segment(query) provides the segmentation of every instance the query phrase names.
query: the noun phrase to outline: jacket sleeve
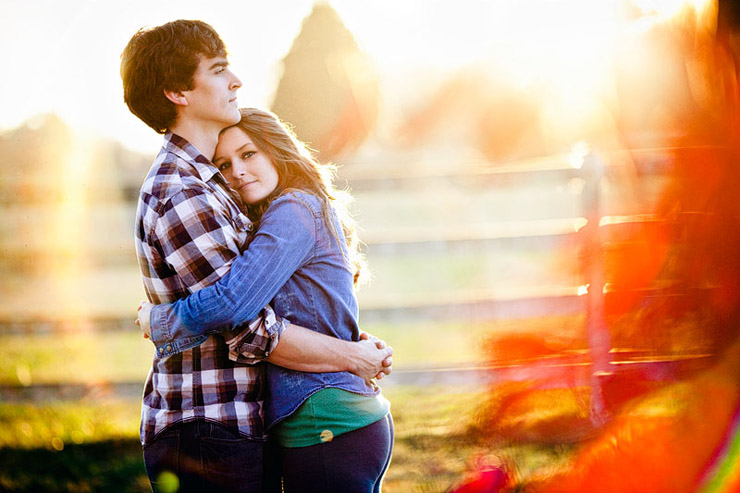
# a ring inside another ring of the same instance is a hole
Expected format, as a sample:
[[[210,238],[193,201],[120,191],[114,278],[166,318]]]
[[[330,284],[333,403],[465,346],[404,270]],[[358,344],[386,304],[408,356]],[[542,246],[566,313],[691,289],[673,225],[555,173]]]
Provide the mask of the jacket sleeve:
[[[249,247],[231,263],[231,270],[216,283],[199,290],[187,297],[171,304],[155,305],[151,314],[152,334],[168,334],[171,341],[177,342],[178,338],[207,333],[232,331],[227,337],[233,350],[237,347],[249,348],[260,347],[251,338],[248,328],[241,325],[256,318],[298,268],[311,258],[316,240],[316,222],[313,211],[297,196],[289,194],[275,200],[263,215],[260,227]],[[264,325],[269,325],[270,320],[281,320],[275,317],[267,317],[263,314]],[[274,330],[281,330],[285,324],[276,322]],[[267,357],[269,350],[262,349],[261,357]],[[247,333],[237,337],[234,332]]]

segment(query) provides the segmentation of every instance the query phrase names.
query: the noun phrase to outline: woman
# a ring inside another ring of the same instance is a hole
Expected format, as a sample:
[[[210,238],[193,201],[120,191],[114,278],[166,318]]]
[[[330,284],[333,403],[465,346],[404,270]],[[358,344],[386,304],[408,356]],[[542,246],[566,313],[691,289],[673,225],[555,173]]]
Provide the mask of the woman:
[[[232,266],[231,272],[217,283],[173,304],[151,306],[150,324],[182,324],[193,334],[227,330],[251,318],[261,307],[255,293],[268,293],[276,313],[292,322],[344,340],[359,340],[358,309],[354,289],[359,277],[362,262],[352,224],[331,183],[331,169],[318,163],[307,150],[273,114],[255,109],[242,109],[240,123],[221,131],[213,162],[247,205],[250,217],[261,225],[248,248]],[[393,439],[393,425],[388,403],[373,384],[347,372],[331,373],[304,373],[267,364],[269,395],[265,409],[265,425],[280,446],[285,491],[333,491],[380,492],[381,481],[390,461]],[[149,315],[147,306],[140,318]]]

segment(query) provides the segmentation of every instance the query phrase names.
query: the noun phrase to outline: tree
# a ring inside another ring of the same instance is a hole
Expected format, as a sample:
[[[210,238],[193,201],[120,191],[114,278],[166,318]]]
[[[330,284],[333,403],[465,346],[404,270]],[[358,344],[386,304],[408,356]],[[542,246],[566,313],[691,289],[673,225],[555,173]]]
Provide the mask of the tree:
[[[334,9],[326,3],[316,3],[311,13],[304,21],[301,30],[283,61],[284,70],[271,108],[281,119],[293,125],[298,137],[320,153],[320,160],[326,161],[357,148],[371,132],[377,119],[379,91],[378,79],[369,57],[360,51],[352,34],[345,26]]]

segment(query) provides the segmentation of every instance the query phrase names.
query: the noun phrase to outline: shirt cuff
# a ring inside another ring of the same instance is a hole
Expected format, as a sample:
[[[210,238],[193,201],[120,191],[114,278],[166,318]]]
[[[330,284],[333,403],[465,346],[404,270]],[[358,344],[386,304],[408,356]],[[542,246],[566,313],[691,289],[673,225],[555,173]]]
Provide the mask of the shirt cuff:
[[[165,313],[165,308],[161,305],[154,305],[150,313],[150,338],[156,349],[156,357],[160,358],[172,355],[176,352],[172,345],[172,338],[170,332],[170,328]]]
[[[228,332],[224,333],[225,341],[229,348],[229,359],[238,363],[255,364],[263,361],[268,358],[272,351],[276,346],[283,331],[290,323],[287,319],[277,316],[272,308],[268,305],[261,312],[260,317],[247,324],[243,324]]]

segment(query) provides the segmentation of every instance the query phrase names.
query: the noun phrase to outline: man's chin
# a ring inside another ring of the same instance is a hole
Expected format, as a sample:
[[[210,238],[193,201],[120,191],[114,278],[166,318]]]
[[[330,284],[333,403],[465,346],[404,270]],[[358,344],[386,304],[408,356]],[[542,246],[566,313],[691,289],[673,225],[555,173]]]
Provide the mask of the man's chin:
[[[222,121],[222,130],[232,126],[240,122],[241,118],[241,116],[240,115],[235,118],[234,117],[228,118],[224,118]]]

